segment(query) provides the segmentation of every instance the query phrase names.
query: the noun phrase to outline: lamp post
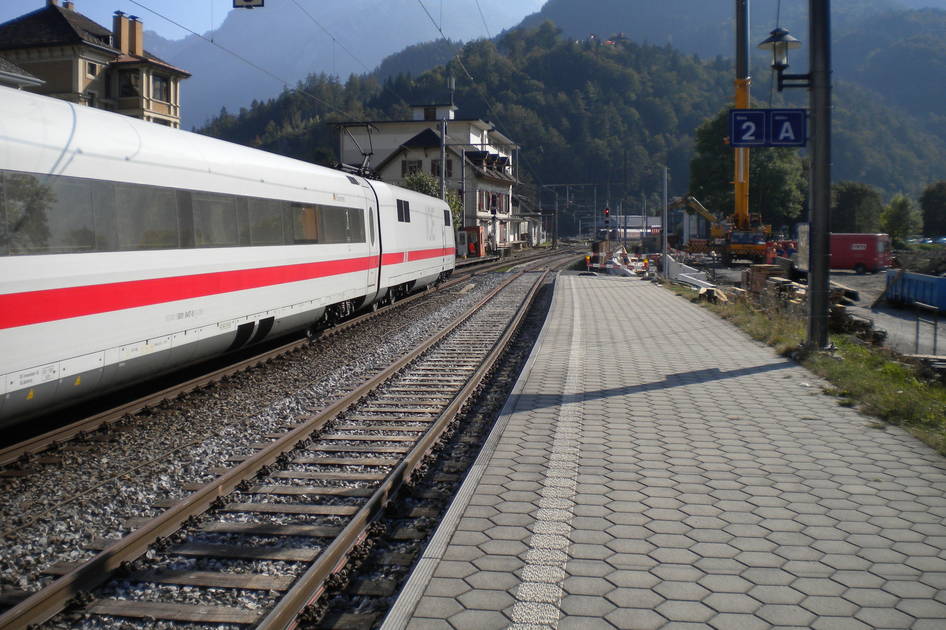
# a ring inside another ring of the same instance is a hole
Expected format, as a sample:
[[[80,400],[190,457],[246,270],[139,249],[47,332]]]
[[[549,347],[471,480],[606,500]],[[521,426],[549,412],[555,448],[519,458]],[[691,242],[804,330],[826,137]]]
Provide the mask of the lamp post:
[[[812,132],[812,156],[810,173],[809,224],[809,270],[808,293],[809,311],[807,344],[810,349],[824,349],[829,347],[828,326],[828,307],[830,241],[829,232],[831,165],[830,0],[809,0],[810,65],[808,74],[794,75],[783,73],[788,67],[788,50],[800,47],[801,43],[784,29],[776,28],[765,41],[759,44],[759,48],[771,50],[773,55],[772,67],[777,71],[779,92],[788,87],[808,87],[810,94],[810,116]]]

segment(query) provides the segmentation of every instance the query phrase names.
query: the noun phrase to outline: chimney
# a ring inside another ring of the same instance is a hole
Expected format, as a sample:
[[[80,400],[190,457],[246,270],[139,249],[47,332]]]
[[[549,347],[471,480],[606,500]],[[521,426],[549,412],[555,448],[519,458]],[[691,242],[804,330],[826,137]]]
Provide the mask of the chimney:
[[[138,16],[129,16],[130,22],[129,54],[140,57],[144,56],[143,45],[143,23],[136,17]]]
[[[113,19],[113,47],[128,55],[129,49],[130,31],[128,19],[121,10],[115,12]]]
[[[46,6],[59,6],[59,0],[47,0]]]
[[[73,2],[69,0],[64,0],[62,7],[67,10],[74,11],[74,2]]]

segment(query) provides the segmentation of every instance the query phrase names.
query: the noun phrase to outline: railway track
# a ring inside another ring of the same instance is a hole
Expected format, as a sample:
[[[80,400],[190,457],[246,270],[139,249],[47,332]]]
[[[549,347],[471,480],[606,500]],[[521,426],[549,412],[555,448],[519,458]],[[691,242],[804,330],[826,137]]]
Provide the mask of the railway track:
[[[0,449],[0,476],[4,467],[35,458],[52,447],[57,447],[77,437],[83,437],[126,418],[227,378],[301,349],[309,343],[309,339],[295,339],[289,342],[239,361],[124,403],[104,411]],[[480,264],[471,264],[457,270],[454,276],[435,290],[447,289],[468,281],[476,274],[494,271],[511,265],[532,264],[548,258],[546,253]],[[430,291],[423,291],[396,302],[392,306],[365,313],[323,331],[322,338],[336,335],[346,330],[362,325],[394,308],[399,308],[422,299]]]
[[[283,628],[319,598],[327,579],[341,569],[348,555],[366,536],[366,528],[387,501],[419,465],[494,362],[525,311],[537,282],[524,301],[498,289],[458,320],[453,328],[440,334],[316,416],[304,417],[253,453],[189,495],[118,541],[98,541],[102,552],[80,566],[62,564],[49,568],[62,576],[0,617],[0,628],[18,628],[45,621],[71,605],[84,615]],[[219,605],[209,592],[224,589],[239,593],[244,605]],[[96,599],[84,594],[105,583]],[[525,283],[527,278],[519,274],[508,282]]]

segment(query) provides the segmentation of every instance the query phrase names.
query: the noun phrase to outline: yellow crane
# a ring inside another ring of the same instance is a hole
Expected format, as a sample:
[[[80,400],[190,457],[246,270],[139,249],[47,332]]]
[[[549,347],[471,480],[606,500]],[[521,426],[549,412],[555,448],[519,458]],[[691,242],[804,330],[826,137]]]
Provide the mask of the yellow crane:
[[[689,194],[683,197],[674,197],[668,205],[668,210],[683,208],[689,213],[703,217],[710,224],[710,239],[691,239],[689,249],[691,253],[715,253],[727,260],[736,258],[749,259],[756,262],[764,261],[766,253],[766,242],[771,231],[770,226],[759,224],[759,214],[749,214],[750,221],[748,230],[736,230],[733,216],[723,219],[711,212],[694,196]]]
[[[749,213],[749,180],[750,150],[746,148],[734,148],[734,211],[729,220],[731,226],[726,237],[727,247],[723,255],[725,259],[744,258],[759,262],[764,261],[765,257],[766,243],[771,234],[771,226],[763,225],[760,213]],[[748,63],[749,55],[749,0],[736,0],[736,22],[737,30],[735,94],[735,109],[750,109],[750,90],[751,80]]]

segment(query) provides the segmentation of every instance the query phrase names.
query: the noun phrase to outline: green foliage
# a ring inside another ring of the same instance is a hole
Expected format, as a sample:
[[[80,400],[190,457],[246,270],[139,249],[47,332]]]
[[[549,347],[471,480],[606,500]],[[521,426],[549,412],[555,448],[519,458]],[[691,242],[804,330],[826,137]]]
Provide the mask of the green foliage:
[[[400,184],[405,188],[434,197],[440,198],[440,179],[420,171],[411,172]],[[450,208],[454,227],[462,224],[462,203],[458,195],[454,192],[448,189],[446,195],[446,200]]]
[[[870,233],[879,231],[883,206],[882,199],[878,190],[867,184],[849,181],[842,181],[832,185],[832,202],[830,222],[830,231],[838,233]]]
[[[750,151],[749,207],[751,212],[761,212],[765,221],[777,227],[789,226],[798,221],[807,193],[807,182],[802,161],[796,150],[788,148],[763,148]],[[733,179],[734,153],[731,147],[722,140],[728,135],[728,109],[722,111],[698,128],[696,134],[696,151],[690,167],[690,192],[719,216],[731,215],[734,207]]]
[[[924,191],[920,199],[923,218],[923,234],[931,236],[946,235],[946,181],[940,181],[929,185]]]
[[[894,241],[900,243],[904,242],[909,236],[921,233],[923,222],[922,215],[910,198],[899,193],[891,200],[882,213],[881,218],[881,231],[889,234]]]
[[[579,220],[600,211],[606,202],[631,214],[659,205],[663,166],[669,165],[672,196],[691,192],[713,211],[724,216],[732,213],[732,150],[721,142],[727,132],[721,111],[732,99],[732,62],[719,58],[705,61],[665,46],[644,45],[616,36],[566,40],[559,28],[546,20],[533,28],[507,31],[494,41],[473,41],[459,49],[459,57],[417,76],[408,75],[422,67],[424,51],[431,52],[430,64],[449,56],[455,43],[415,47],[404,52],[405,58],[388,60],[378,75],[352,76],[344,83],[326,75],[312,75],[301,85],[310,96],[287,90],[275,99],[256,103],[235,115],[224,111],[200,132],[319,164],[335,160],[338,140],[332,121],[410,119],[410,104],[444,102],[447,76],[457,77],[456,99],[463,119],[486,119],[519,144],[519,177],[528,184],[597,183],[597,198],[591,186],[571,188],[568,204],[560,209],[559,228],[562,234],[576,233]],[[946,178],[946,144],[917,126],[915,118],[896,114],[869,90],[838,81],[833,116],[833,173],[835,180],[870,182],[886,195],[898,190],[917,195],[925,183]],[[799,221],[807,194],[805,168],[797,150],[790,149],[756,149],[751,154],[750,209],[777,228]],[[631,4],[643,20],[666,15],[667,6],[626,0],[603,0],[595,12],[572,0],[556,0],[545,5],[572,15],[597,13],[604,8],[626,17]],[[673,0],[672,5],[687,5],[695,13],[710,11],[687,0]],[[777,104],[800,105],[805,95],[798,93],[781,97],[797,100]],[[733,8],[712,6],[713,13],[730,16]],[[871,227],[878,230],[880,201]]]

